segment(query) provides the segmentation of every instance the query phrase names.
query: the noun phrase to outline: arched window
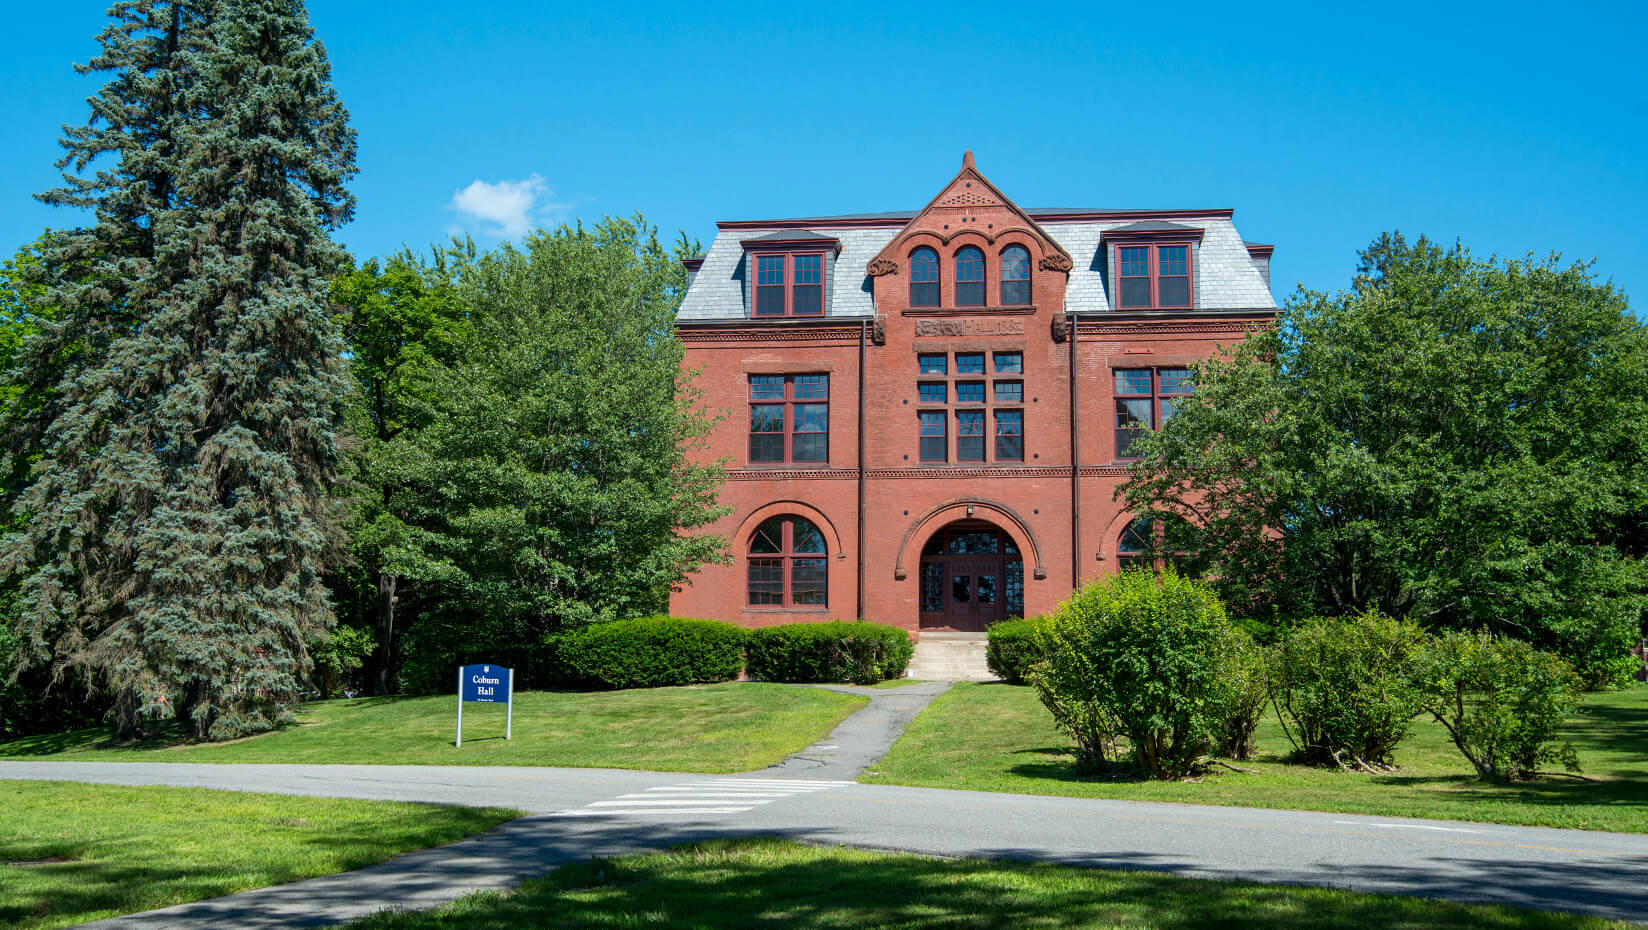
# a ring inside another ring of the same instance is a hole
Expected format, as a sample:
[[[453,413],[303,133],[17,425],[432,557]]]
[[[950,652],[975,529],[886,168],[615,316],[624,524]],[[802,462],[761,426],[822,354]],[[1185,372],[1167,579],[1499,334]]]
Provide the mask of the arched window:
[[[984,256],[981,250],[972,246],[965,246],[955,253],[956,270],[955,305],[959,307],[985,306],[985,271]]]
[[[1030,257],[1027,249],[1019,245],[1010,245],[1001,252],[1001,302],[1003,306],[1028,306],[1031,302]]]
[[[827,554],[823,535],[813,523],[799,516],[785,515],[769,518],[760,524],[751,538],[748,551],[748,605],[753,606],[827,606]]]
[[[936,307],[940,305],[940,285],[938,256],[935,250],[927,247],[919,247],[910,254],[910,307]]]
[[[1139,518],[1130,522],[1120,535],[1117,546],[1118,567],[1123,570],[1132,569],[1150,570],[1155,568],[1153,535],[1154,529],[1153,522],[1148,518]]]

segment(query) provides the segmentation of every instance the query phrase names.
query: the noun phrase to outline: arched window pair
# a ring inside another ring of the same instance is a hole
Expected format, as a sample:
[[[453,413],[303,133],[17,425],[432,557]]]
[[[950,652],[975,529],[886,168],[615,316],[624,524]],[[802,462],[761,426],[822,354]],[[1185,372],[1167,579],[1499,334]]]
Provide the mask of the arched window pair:
[[[956,307],[981,307],[987,305],[985,253],[977,247],[969,245],[957,250],[954,257],[954,298]],[[1029,250],[1015,243],[1003,249],[1000,256],[1001,266],[1000,298],[1002,306],[1023,306],[1031,303]],[[939,257],[933,248],[922,246],[910,254],[910,306],[915,307],[939,307],[941,302]]]
[[[814,524],[800,516],[784,515],[770,518],[762,522],[751,537],[748,549],[748,605],[756,607],[827,606],[827,555],[824,536]]]

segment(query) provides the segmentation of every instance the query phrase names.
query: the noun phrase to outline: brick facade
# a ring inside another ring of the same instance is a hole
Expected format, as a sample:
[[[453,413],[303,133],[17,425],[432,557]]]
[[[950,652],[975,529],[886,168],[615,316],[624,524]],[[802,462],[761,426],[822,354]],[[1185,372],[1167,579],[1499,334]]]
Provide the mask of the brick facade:
[[[1008,582],[1022,575],[1022,615],[1049,611],[1082,582],[1117,569],[1117,542],[1130,521],[1112,495],[1126,473],[1116,449],[1115,369],[1174,368],[1208,356],[1274,316],[1268,287],[1268,245],[1260,260],[1236,234],[1229,211],[1021,210],[979,173],[968,155],[961,172],[920,212],[726,224],[696,270],[677,325],[706,407],[725,414],[698,455],[729,463],[720,501],[733,512],[708,530],[728,538],[731,563],[704,567],[672,595],[671,613],[727,620],[750,626],[859,616],[909,629],[972,629],[1005,613]],[[751,377],[828,374],[828,462],[765,465],[750,463]],[[769,319],[753,317],[747,241],[785,229],[809,231],[831,241],[822,317]],[[751,535],[771,516],[805,517],[825,537],[826,605],[749,606]],[[1150,238],[1159,226],[1168,239],[1194,229],[1192,309],[1117,311],[1111,237]],[[993,531],[1017,554],[959,552],[928,557],[928,605],[936,588],[947,603],[939,613],[921,611],[923,551],[937,534]],[[954,273],[956,252],[970,245],[984,253],[986,270],[983,306],[957,307]],[[924,245],[941,256],[938,307],[911,307],[910,254]],[[1001,254],[1011,244],[1029,251],[1031,303],[1002,305]],[[957,462],[958,414],[983,412],[985,462]],[[944,414],[948,462],[921,461],[918,414]],[[1022,417],[1022,461],[997,461],[994,434],[996,412]],[[984,382],[985,403],[965,405],[955,396],[961,382]],[[991,371],[997,352],[1022,356],[1022,376]],[[941,354],[948,360],[946,375],[921,375],[917,356]],[[946,404],[924,403],[917,393],[920,382],[946,384]],[[1022,380],[1022,399],[995,400],[995,382]],[[957,356],[983,354],[983,375],[957,373]]]

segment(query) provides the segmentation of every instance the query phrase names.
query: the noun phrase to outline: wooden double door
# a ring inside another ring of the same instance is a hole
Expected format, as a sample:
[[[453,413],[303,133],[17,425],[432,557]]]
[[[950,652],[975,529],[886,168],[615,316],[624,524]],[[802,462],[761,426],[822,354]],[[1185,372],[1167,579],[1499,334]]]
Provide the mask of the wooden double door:
[[[990,624],[1007,618],[1005,591],[1006,567],[1003,558],[950,558],[943,561],[946,592],[944,611],[944,626],[960,631],[984,631]]]
[[[982,632],[991,624],[1023,613],[1024,583],[1022,558],[1011,537],[989,523],[969,520],[953,523],[934,534],[923,548],[920,567],[919,624],[922,629]]]

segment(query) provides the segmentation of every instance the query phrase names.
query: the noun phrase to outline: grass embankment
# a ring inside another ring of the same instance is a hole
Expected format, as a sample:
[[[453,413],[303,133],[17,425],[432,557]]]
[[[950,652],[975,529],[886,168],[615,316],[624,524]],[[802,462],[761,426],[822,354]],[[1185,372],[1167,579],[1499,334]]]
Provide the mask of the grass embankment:
[[[1375,927],[1387,930],[1600,930],[1627,926],[1594,918],[1330,890],[1176,878],[1154,873],[966,860],[959,861],[841,849],[818,849],[775,840],[719,841],[669,852],[568,865],[509,894],[480,893],[433,912],[378,915],[349,925],[350,930],[472,930],[477,927],[650,928],[693,930],[778,926],[821,928],[989,928],[994,927],[1191,930],[1213,927],[1273,930],[1336,930],[1347,927]]]
[[[61,927],[367,866],[409,851],[452,842],[522,815],[513,810],[279,796],[190,788],[104,786],[60,782],[0,781],[0,926],[32,930]]]
[[[1179,783],[1082,778],[1074,774],[1070,740],[1060,732],[1029,686],[961,683],[914,719],[888,755],[861,779],[866,782],[1033,794],[1327,811],[1630,832],[1648,831],[1648,688],[1588,695],[1585,708],[1566,728],[1590,782],[1552,776],[1509,785],[1480,782],[1438,723],[1418,720],[1394,757],[1400,771],[1386,775],[1367,775],[1282,763],[1291,748],[1274,716],[1260,727],[1257,760],[1238,764],[1259,774],[1219,773],[1198,782]]]
[[[0,744],[0,759],[240,763],[520,765],[624,768],[668,771],[735,772],[768,766],[824,737],[843,719],[869,699],[818,689],[756,683],[731,684],[591,693],[518,692],[511,740],[504,740],[504,705],[465,704],[463,747],[454,747],[456,696],[366,698],[312,702],[303,706],[294,725],[266,734],[219,744],[192,744],[180,728],[134,745],[111,745],[105,728],[26,738]]]

